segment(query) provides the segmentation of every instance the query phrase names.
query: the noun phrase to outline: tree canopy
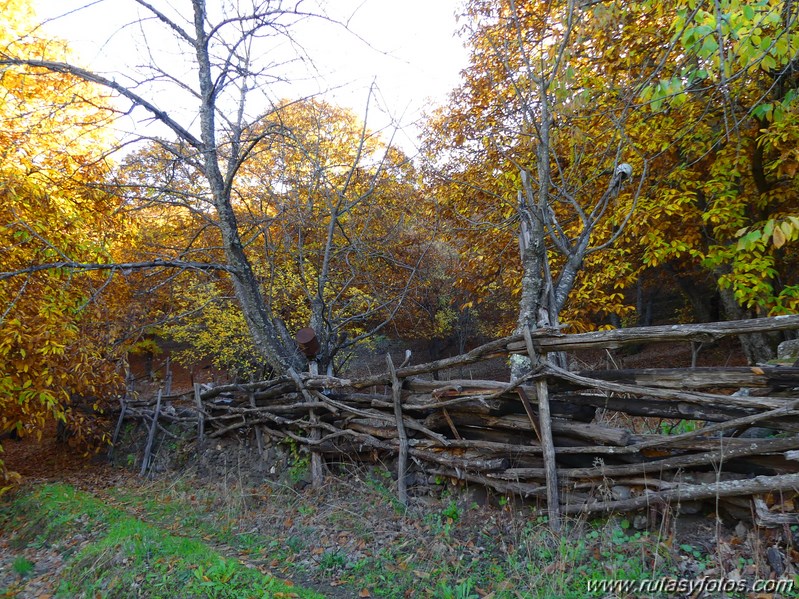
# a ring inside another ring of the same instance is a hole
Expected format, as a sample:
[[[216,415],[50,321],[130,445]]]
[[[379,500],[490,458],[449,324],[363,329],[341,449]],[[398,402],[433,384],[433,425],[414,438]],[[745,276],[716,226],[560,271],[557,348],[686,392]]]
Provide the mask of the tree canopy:
[[[308,366],[292,336],[309,324],[319,337],[321,368],[340,368],[349,350],[379,334],[436,339],[457,337],[462,350],[468,333],[494,336],[516,329],[567,325],[578,331],[651,321],[651,299],[658,294],[682,298],[684,308],[670,318],[703,320],[795,312],[799,303],[797,170],[799,165],[799,42],[796,4],[787,1],[677,0],[624,3],[617,0],[467,0],[459,17],[471,59],[449,101],[429,112],[420,156],[410,157],[364,124],[368,117],[321,98],[285,93],[285,48],[302,19],[327,17],[281,2],[229,3],[209,7],[204,0],[185,0],[185,9],[137,0],[145,41],[169,37],[175,63],[153,48],[146,63],[113,78],[78,65],[65,43],[42,35],[25,1],[0,0],[0,121],[0,299],[0,430],[35,431],[49,418],[80,420],[69,404],[78,396],[108,400],[120,391],[128,353],[148,334],[179,341],[186,361],[209,358],[233,374],[249,377],[300,371]],[[160,126],[121,138],[117,125],[131,114]],[[744,345],[752,362],[770,357],[770,340],[751,336]]]
[[[635,288],[663,289],[662,281],[672,280],[702,319],[711,316],[707,300],[717,292],[727,318],[796,310],[794,252],[796,203],[791,120],[795,107],[796,8],[792,3],[690,2],[547,2],[503,1],[466,3],[465,28],[473,58],[450,102],[433,115],[427,135],[431,186],[456,219],[478,222],[469,249],[469,284],[485,290],[500,274],[522,300],[518,324],[541,322],[540,307],[578,329],[619,323],[637,312]],[[508,265],[518,228],[520,222],[528,255]],[[621,164],[630,164],[633,180],[621,182],[614,177]],[[767,357],[766,349],[751,347],[751,359]],[[495,231],[487,243],[484,231]]]

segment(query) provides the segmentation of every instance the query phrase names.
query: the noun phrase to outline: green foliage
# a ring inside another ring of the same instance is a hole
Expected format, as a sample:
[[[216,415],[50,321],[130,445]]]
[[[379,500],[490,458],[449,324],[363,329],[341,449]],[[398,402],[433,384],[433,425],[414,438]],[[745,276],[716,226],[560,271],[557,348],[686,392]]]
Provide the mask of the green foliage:
[[[223,557],[199,540],[184,536],[174,536],[161,529],[104,504],[91,496],[64,485],[51,485],[18,497],[0,510],[0,520],[6,530],[13,531],[16,543],[50,547],[64,554],[68,563],[58,590],[59,596],[124,596],[134,587],[147,597],[204,597],[245,599],[256,596],[320,597],[316,593],[292,586],[288,586],[274,578],[242,565],[239,561]],[[72,552],[69,540],[77,534],[88,536],[88,540],[76,554]]]
[[[676,435],[695,431],[697,428],[697,422],[690,420],[679,420],[677,421],[665,420],[660,421],[660,433],[666,435]]]
[[[20,557],[15,558],[12,564],[12,568],[15,573],[23,577],[27,576],[33,572],[35,568],[35,564],[23,556],[18,556]]]
[[[456,582],[458,583],[453,587],[446,583],[440,582],[436,589],[436,597],[443,599],[477,599],[481,596],[475,592],[476,583],[470,578]]]
[[[296,441],[292,439],[285,439],[282,443],[289,451],[289,456],[288,479],[292,484],[296,484],[308,478],[310,471],[310,455],[307,451],[302,451]]]
[[[188,284],[177,292],[176,310],[180,313],[190,314],[190,317],[181,318],[163,327],[163,334],[186,347],[175,352],[175,359],[184,365],[191,366],[206,358],[210,359],[216,367],[244,378],[252,377],[259,372],[262,361],[255,347],[242,311],[234,299],[225,292],[221,282],[199,281]]]

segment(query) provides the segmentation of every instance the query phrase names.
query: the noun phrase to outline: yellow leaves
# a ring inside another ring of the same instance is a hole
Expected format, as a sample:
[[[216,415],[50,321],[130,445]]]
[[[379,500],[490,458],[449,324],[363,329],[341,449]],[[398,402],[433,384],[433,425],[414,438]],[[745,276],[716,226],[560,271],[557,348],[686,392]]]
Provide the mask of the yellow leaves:
[[[31,71],[21,68],[5,68],[0,83],[0,265],[11,271],[63,259],[90,262],[107,260],[124,228],[116,211],[120,201],[96,188],[108,174],[102,157],[107,148],[102,125],[108,116],[103,95],[91,86],[64,75]],[[120,286],[107,283],[103,275],[68,273],[64,268],[16,277],[0,282],[0,304],[5,312],[0,327],[0,415],[14,423],[39,429],[51,415],[60,413],[69,389],[76,392],[93,387],[109,392],[119,382],[108,332],[121,307],[113,302]],[[7,53],[46,59],[63,59],[67,48],[59,42],[25,34],[32,30],[27,2],[0,0],[0,39]],[[96,294],[102,287],[106,293],[101,297]]]
[[[775,247],[779,249],[786,243],[787,237],[782,228],[778,226],[774,228],[773,233],[773,243]],[[790,234],[790,227],[789,232]]]

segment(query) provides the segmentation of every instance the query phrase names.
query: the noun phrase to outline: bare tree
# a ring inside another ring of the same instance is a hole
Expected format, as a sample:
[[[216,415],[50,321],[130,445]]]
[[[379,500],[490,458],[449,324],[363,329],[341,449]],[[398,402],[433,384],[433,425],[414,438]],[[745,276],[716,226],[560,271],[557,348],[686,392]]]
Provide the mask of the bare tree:
[[[611,246],[623,231],[632,214],[648,169],[648,163],[626,136],[624,123],[631,106],[632,92],[641,81],[626,82],[628,94],[602,119],[593,117],[592,124],[601,129],[596,136],[604,146],[599,148],[582,147],[565,139],[576,122],[578,91],[565,90],[565,83],[581,65],[575,59],[586,36],[585,22],[592,17],[577,0],[553,3],[502,1],[489,6],[473,4],[467,29],[480,51],[474,55],[479,62],[476,88],[490,83],[495,91],[486,119],[491,148],[517,171],[518,193],[516,208],[522,271],[517,330],[559,325],[559,318],[586,258]],[[635,192],[625,200],[623,214],[610,236],[597,236],[598,228],[611,212],[620,213],[615,201],[624,185],[632,183]],[[549,249],[559,255],[556,266],[550,263]],[[513,369],[517,375],[526,367],[522,362]]]
[[[261,233],[242,221],[242,212],[235,207],[240,198],[241,174],[245,165],[271,144],[297,143],[296,132],[281,120],[281,105],[272,88],[283,86],[281,63],[307,59],[293,36],[293,27],[304,18],[326,18],[321,10],[304,10],[305,3],[284,3],[279,0],[209,3],[204,0],[185,0],[185,8],[141,0],[134,0],[142,16],[131,26],[141,29],[146,66],[112,76],[71,64],[0,52],[0,64],[68,74],[113,91],[119,98],[121,116],[142,114],[168,133],[150,140],[161,147],[166,158],[183,171],[178,186],[166,173],[143,175],[135,185],[135,195],[166,204],[179,204],[219,231],[223,259],[214,263],[207,255],[200,261],[188,257],[202,255],[195,246],[181,249],[177,255],[123,266],[127,268],[166,266],[215,269],[228,276],[258,354],[277,372],[303,369],[306,359],[297,351],[292,336],[263,290],[269,286],[256,272],[248,249]],[[323,190],[327,211],[320,267],[305,287],[312,314],[310,323],[321,336],[324,362],[330,362],[338,349],[383,326],[396,311],[413,278],[414,265],[390,258],[406,273],[405,286],[395,287],[396,297],[384,297],[357,316],[350,311],[344,320],[335,316],[335,302],[341,302],[355,277],[353,262],[346,257],[359,250],[358,240],[348,239],[349,251],[342,250],[343,219],[357,207],[370,202],[377,183],[402,161],[388,159],[390,147],[370,170],[373,185],[351,185],[355,176],[363,177],[365,155],[363,150],[371,134],[364,128],[348,163],[337,166],[335,184],[323,164],[317,163],[307,185]],[[348,340],[342,332],[357,317],[370,325]],[[332,272],[335,263],[350,264],[352,277],[335,281]],[[162,44],[179,51],[177,62],[170,62],[158,49]],[[302,237],[295,249],[302,269]],[[304,147],[312,164],[315,148]],[[280,187],[274,181],[267,183],[273,191]],[[149,137],[139,136],[132,141],[147,141]],[[193,107],[180,106],[180,98]],[[187,179],[199,175],[187,186]]]

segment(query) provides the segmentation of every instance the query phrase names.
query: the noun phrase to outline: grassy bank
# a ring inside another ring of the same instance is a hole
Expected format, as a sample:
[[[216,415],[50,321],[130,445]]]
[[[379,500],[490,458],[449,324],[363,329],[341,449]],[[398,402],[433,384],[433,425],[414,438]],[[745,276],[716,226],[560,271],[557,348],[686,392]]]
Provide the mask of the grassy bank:
[[[96,597],[121,598],[198,597],[221,598],[282,597],[315,598],[323,595],[299,588],[221,554],[199,539],[202,530],[195,531],[198,538],[176,535],[109,505],[92,496],[66,485],[49,485],[20,492],[0,506],[0,527],[11,540],[11,550],[20,552],[11,565],[19,579],[24,579],[36,565],[22,553],[26,549],[46,549],[62,556],[65,565],[53,585],[56,597]],[[14,597],[18,591],[13,584],[4,589],[0,586],[0,597]]]
[[[225,477],[218,479],[183,477],[147,482],[132,478],[120,485],[82,493],[67,485],[49,485],[27,490],[0,504],[0,558],[4,539],[11,539],[10,554],[0,564],[0,599],[41,596],[41,590],[17,596],[18,586],[42,566],[36,550],[55,551],[64,564],[54,575],[53,594],[57,597],[244,597],[413,598],[444,599],[580,599],[588,597],[653,598],[677,596],[663,587],[643,589],[634,585],[644,581],[722,579],[730,581],[773,577],[766,559],[768,548],[784,543],[783,531],[759,531],[741,526],[737,532],[721,529],[712,518],[696,517],[688,521],[676,516],[653,531],[637,531],[625,517],[602,520],[568,520],[563,534],[553,535],[543,519],[531,518],[528,509],[510,499],[491,507],[445,491],[441,498],[419,498],[408,512],[395,499],[390,478],[362,469],[342,478],[330,477],[321,490],[274,483],[250,486]],[[630,588],[606,588],[596,583],[622,579],[630,582]],[[767,595],[774,598],[797,597],[795,590]],[[751,597],[747,591],[731,591],[725,597]],[[792,579],[796,572],[791,565],[783,577]],[[14,575],[2,577],[3,566]],[[792,543],[782,551],[794,552]],[[322,596],[306,589],[321,589]]]

